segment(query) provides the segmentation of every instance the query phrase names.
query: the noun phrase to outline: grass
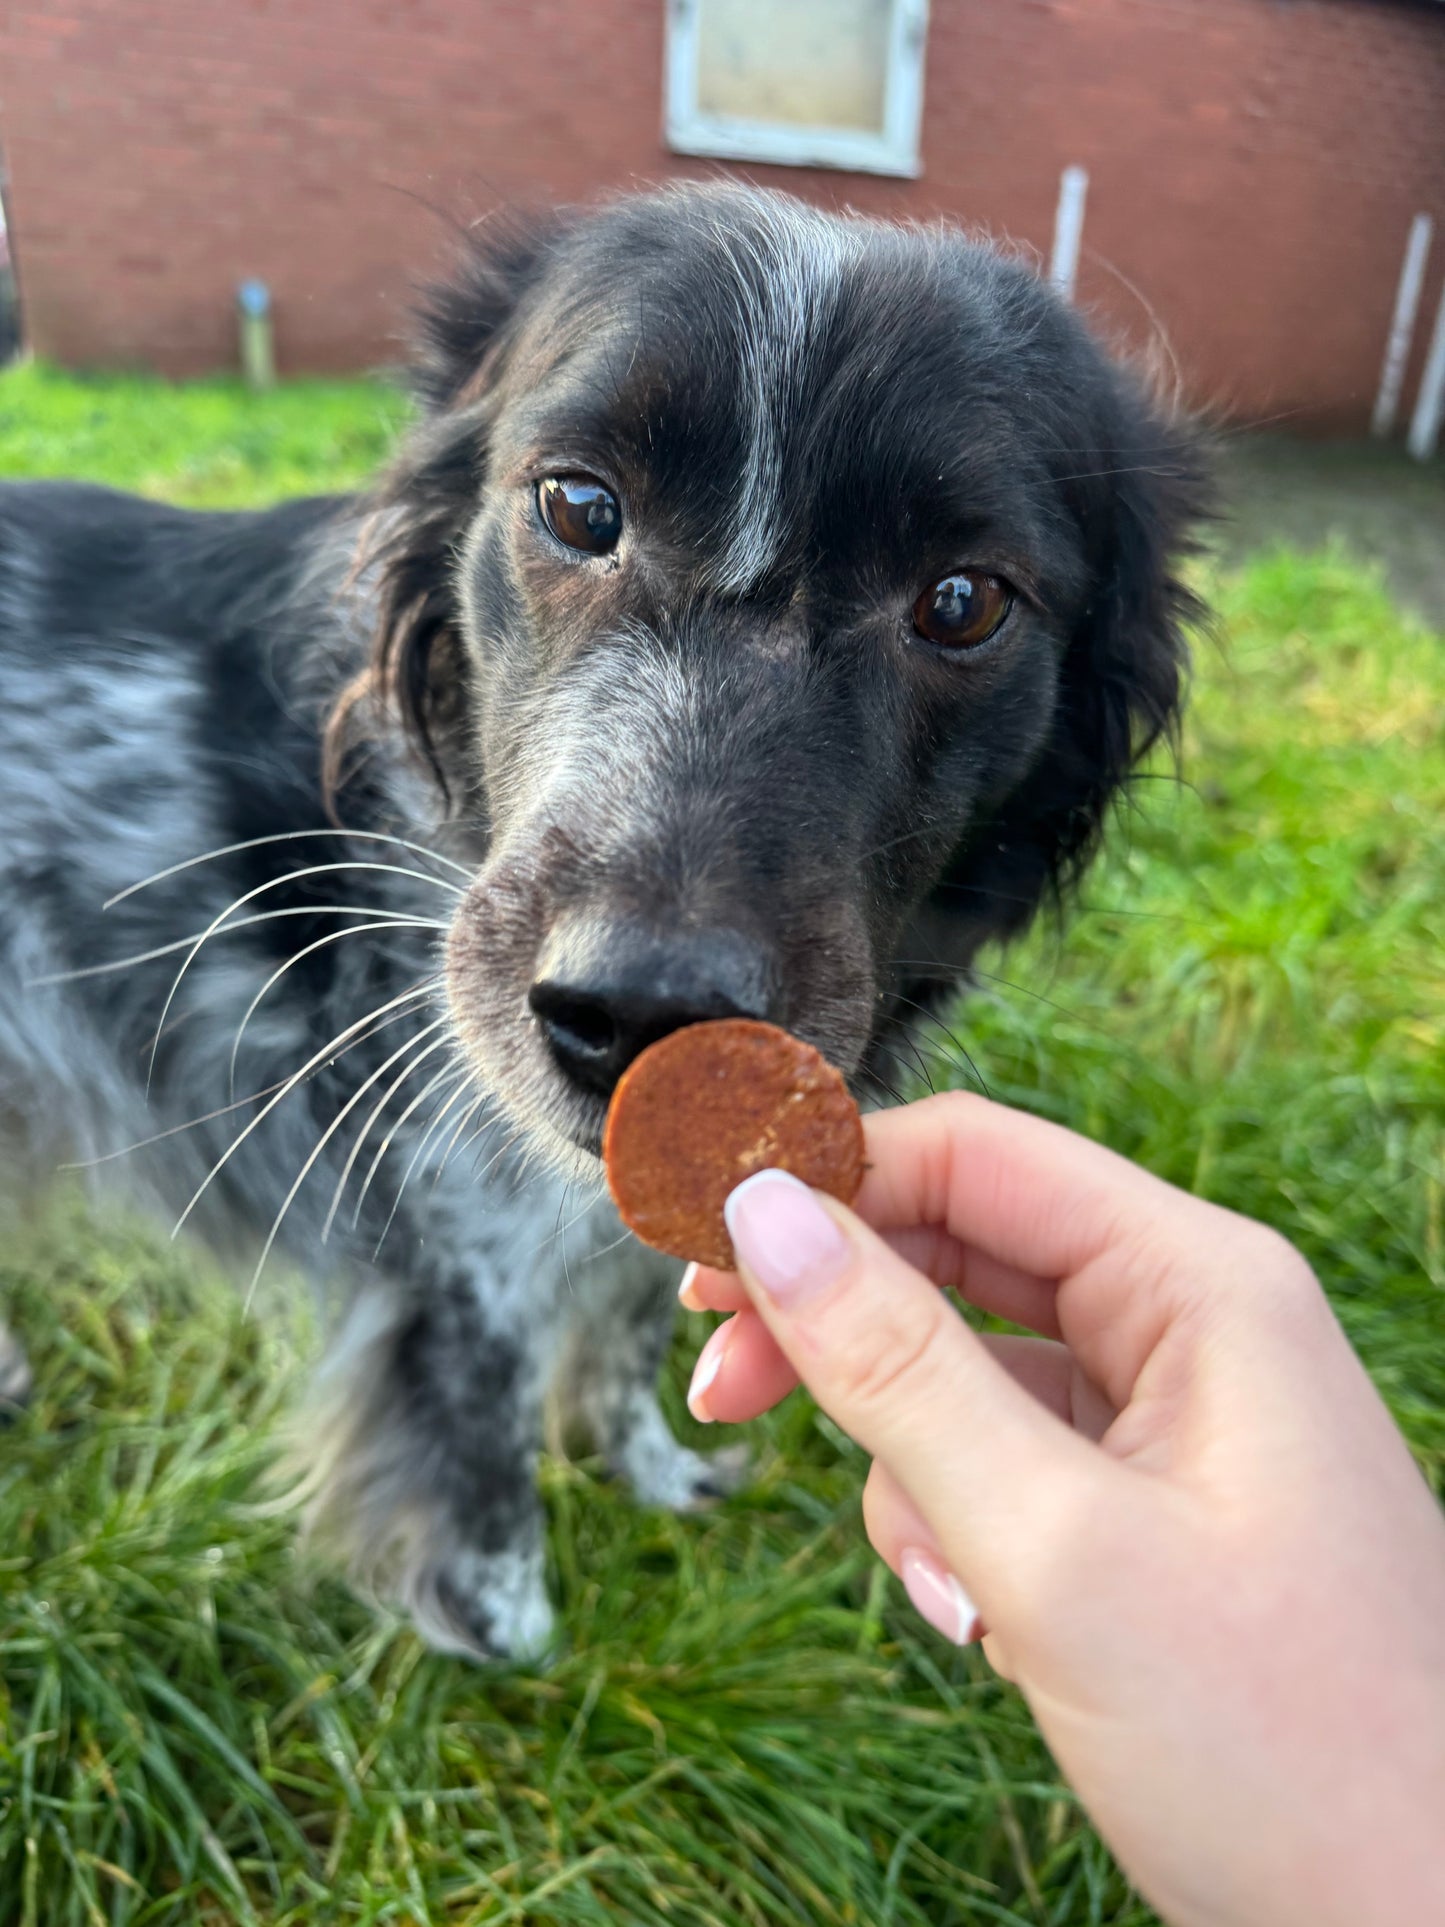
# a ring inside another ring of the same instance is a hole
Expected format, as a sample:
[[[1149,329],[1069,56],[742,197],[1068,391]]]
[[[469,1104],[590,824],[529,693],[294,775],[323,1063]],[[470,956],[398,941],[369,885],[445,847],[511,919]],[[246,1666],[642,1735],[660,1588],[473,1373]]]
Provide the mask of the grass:
[[[248,1323],[225,1287],[146,1230],[92,1222],[62,1199],[0,1239],[0,1297],[29,1342],[40,1384],[34,1410],[0,1439],[0,1922],[38,1927],[175,1922],[338,1923],[886,1927],[1150,1922],[1058,1779],[1015,1693],[922,1628],[866,1550],[858,1518],[859,1459],[801,1399],[755,1429],[761,1472],[750,1492],[702,1521],[641,1511],[582,1467],[547,1467],[554,1572],[569,1648],[551,1672],[470,1668],[433,1656],[293,1559],[290,1523],[264,1506],[265,1478],[298,1366],[282,1336]],[[1160,771],[1140,788],[1074,918],[987,962],[985,985],[951,1020],[994,1092],[1102,1137],[1170,1178],[1270,1220],[1306,1248],[1438,1491],[1445,1486],[1445,659],[1440,638],[1398,613],[1366,566],[1336,553],[1263,555],[1212,582],[1223,642],[1201,646],[1182,788]],[[260,403],[220,384],[184,391],[23,371],[0,378],[0,472],[82,471],[192,500],[240,500],[353,478],[378,452],[394,407],[367,384],[285,391]],[[963,1081],[945,1044],[934,1081]],[[680,1414],[681,1346],[668,1390]]]
[[[142,376],[75,376],[28,362],[0,374],[0,478],[82,478],[199,508],[245,507],[290,495],[352,488],[366,479],[390,448],[406,407],[399,393],[380,382],[313,380],[290,381],[258,399],[237,378],[218,378],[181,385]]]

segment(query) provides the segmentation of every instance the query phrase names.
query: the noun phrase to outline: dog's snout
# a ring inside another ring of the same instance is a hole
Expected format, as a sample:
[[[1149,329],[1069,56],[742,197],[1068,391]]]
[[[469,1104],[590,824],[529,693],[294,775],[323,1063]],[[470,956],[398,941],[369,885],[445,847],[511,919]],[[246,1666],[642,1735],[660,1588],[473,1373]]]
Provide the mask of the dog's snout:
[[[571,1080],[586,1090],[609,1097],[622,1072],[646,1047],[664,1035],[695,1022],[733,1016],[774,1017],[775,973],[763,947],[733,931],[704,931],[665,936],[631,926],[590,926],[563,935],[549,947],[527,999],[557,1064]]]

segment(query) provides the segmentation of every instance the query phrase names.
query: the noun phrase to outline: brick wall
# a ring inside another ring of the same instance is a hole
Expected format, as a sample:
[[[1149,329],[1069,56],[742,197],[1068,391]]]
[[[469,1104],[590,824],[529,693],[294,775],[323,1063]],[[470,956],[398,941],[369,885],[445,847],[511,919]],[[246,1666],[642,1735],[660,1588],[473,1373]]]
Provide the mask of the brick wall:
[[[282,369],[349,369],[394,357],[410,278],[439,259],[446,215],[470,218],[500,201],[542,202],[713,167],[670,157],[660,143],[664,0],[27,0],[0,11],[0,134],[10,179],[8,205],[30,339],[40,353],[71,364],[145,365],[180,374],[234,363],[233,287],[250,274],[272,285]],[[1091,173],[1079,298],[1134,344],[1163,327],[1191,397],[1234,419],[1287,416],[1303,427],[1358,430],[1369,418],[1410,215],[1432,212],[1437,234],[1405,397],[1409,404],[1445,268],[1445,6],[1382,0],[932,0],[921,181],[756,167],[748,171],[828,203],[922,215],[945,211],[1048,251],[1060,168],[1078,161]]]

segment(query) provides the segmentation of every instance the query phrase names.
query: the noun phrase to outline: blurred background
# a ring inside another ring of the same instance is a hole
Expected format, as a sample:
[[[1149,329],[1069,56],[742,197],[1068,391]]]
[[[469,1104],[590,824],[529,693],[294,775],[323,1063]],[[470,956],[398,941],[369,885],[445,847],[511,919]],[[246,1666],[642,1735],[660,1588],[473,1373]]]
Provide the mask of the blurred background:
[[[1302,431],[1365,433],[1389,372],[1382,428],[1404,434],[1421,399],[1432,325],[1445,287],[1445,6],[1431,0],[924,0],[254,0],[23,0],[0,14],[0,138],[21,337],[37,355],[67,366],[143,368],[183,376],[234,366],[236,285],[258,277],[271,291],[278,365],[287,373],[356,371],[392,357],[410,278],[436,261],[446,219],[470,221],[497,204],[566,201],[731,161],[752,177],[833,205],[917,218],[944,213],[1026,246],[1124,341],[1169,344],[1188,398],[1226,420],[1287,420]]]
[[[1445,0],[663,0],[14,0],[0,14],[0,478],[78,475],[192,506],[238,508],[365,484],[406,424],[407,402],[378,372],[399,361],[409,292],[491,208],[584,199],[672,176],[733,172],[839,207],[965,221],[1025,250],[1110,338],[1145,356],[1217,429],[1229,516],[1194,572],[1207,605],[1180,758],[1155,757],[1068,915],[982,963],[975,986],[898,1061],[901,1092],[974,1085],[1106,1141],[1168,1179],[1273,1223],[1306,1252],[1437,1493],[1445,1492],[1445,27]],[[1152,1927],[1058,1775],[1018,1694],[923,1627],[863,1540],[860,1455],[799,1396],[750,1431],[756,1481],[707,1518],[647,1512],[584,1461],[542,1468],[565,1646],[549,1669],[471,1668],[443,1658],[295,1557],[293,1522],[269,1483],[313,1338],[283,1321],[252,1322],[208,1258],[61,1194],[0,1209],[0,1301],[36,1367],[33,1406],[0,1429],[0,1927],[315,1927],[386,1922],[425,1927]],[[681,1400],[702,1321],[689,1321],[663,1390],[679,1432],[704,1445]]]

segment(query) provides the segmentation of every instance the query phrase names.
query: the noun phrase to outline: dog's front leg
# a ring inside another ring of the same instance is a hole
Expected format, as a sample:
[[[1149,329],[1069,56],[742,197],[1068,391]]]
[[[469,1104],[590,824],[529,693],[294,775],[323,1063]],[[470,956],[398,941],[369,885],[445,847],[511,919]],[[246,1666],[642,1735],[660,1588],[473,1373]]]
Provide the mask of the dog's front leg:
[[[379,1282],[361,1294],[338,1334],[301,1418],[300,1440],[310,1528],[325,1550],[340,1556],[358,1584],[402,1607],[433,1648],[476,1656],[537,1657],[551,1644],[553,1617],[545,1586],[544,1518],[535,1486],[548,1362],[529,1346],[527,1324],[494,1281],[459,1268],[407,1280],[404,1293]]]
[[[732,1448],[705,1457],[678,1442],[659,1405],[656,1386],[674,1326],[681,1266],[640,1246],[632,1238],[617,1246],[615,1217],[598,1212],[597,1235],[605,1239],[597,1257],[578,1272],[579,1292],[568,1304],[571,1325],[562,1394],[564,1409],[588,1434],[612,1471],[628,1481],[640,1500],[675,1510],[688,1510],[727,1494],[743,1482],[750,1460],[745,1448]]]

